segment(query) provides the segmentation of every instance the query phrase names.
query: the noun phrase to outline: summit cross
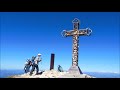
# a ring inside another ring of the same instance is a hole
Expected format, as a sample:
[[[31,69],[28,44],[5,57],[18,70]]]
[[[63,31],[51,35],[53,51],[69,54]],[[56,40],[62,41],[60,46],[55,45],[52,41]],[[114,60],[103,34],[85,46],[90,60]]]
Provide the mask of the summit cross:
[[[78,64],[78,57],[79,43],[79,36],[89,36],[91,34],[92,30],[89,28],[83,29],[79,29],[80,20],[76,18],[72,21],[73,25],[73,30],[68,31],[64,30],[63,29],[62,36],[66,37],[71,36],[73,37],[73,41],[72,52],[72,65],[70,69],[69,68],[69,72],[73,73],[77,73],[82,74],[82,72],[79,67]]]

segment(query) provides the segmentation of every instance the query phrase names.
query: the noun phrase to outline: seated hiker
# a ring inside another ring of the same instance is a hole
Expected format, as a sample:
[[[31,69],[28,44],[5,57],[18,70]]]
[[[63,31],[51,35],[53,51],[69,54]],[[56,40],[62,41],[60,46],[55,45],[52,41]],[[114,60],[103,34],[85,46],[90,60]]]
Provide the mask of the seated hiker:
[[[63,68],[59,65],[58,66],[58,70],[59,72],[63,72]]]
[[[35,59],[33,56],[32,61],[32,68],[30,72],[30,75],[32,75],[34,70],[35,70],[36,67],[36,75],[37,75],[39,70],[39,66],[38,65],[40,61],[42,61],[40,57],[41,55],[42,54],[38,54],[38,55]]]
[[[24,66],[25,73],[28,73],[31,66],[31,62],[30,59],[26,59],[28,60],[25,62],[25,68]]]

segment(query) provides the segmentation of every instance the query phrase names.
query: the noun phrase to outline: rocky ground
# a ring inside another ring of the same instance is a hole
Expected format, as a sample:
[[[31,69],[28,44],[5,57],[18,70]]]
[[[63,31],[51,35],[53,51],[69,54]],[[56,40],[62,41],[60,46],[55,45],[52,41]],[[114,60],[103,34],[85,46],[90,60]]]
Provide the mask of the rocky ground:
[[[41,73],[37,75],[36,76],[34,71],[33,73],[30,77],[29,72],[24,74],[11,76],[7,78],[95,78],[86,74],[75,75],[73,74],[69,74],[69,72],[59,72],[56,70],[47,70],[43,72],[39,72]]]

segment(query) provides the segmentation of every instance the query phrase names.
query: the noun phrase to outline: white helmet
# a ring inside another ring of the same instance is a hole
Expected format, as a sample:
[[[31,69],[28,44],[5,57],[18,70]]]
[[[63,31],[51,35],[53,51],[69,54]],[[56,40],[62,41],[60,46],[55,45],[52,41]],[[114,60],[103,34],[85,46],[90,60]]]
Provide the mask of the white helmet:
[[[41,56],[41,54],[38,54],[38,56]]]

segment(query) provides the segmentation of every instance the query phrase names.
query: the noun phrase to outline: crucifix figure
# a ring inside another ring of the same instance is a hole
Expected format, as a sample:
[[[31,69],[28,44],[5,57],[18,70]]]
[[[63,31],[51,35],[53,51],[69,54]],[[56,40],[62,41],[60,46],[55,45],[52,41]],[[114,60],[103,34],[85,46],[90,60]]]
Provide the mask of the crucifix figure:
[[[71,36],[73,37],[73,44],[72,51],[73,49],[72,54],[72,65],[70,69],[69,70],[70,73],[82,74],[82,72],[79,67],[78,64],[78,55],[79,41],[79,36],[89,36],[91,34],[92,30],[88,28],[84,29],[79,29],[79,23],[80,23],[79,19],[76,18],[72,21],[73,25],[73,30],[68,31],[64,30],[63,29],[62,36],[66,37]]]

